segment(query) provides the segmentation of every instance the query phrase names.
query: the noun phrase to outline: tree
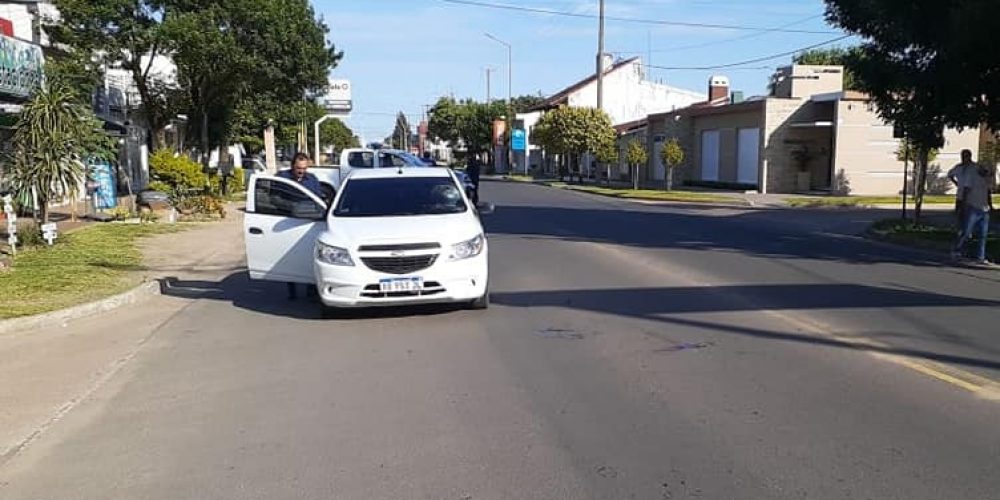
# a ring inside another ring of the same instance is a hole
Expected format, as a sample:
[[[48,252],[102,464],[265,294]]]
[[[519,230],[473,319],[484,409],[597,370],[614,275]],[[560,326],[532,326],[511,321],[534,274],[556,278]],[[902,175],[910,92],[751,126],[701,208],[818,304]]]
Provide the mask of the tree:
[[[287,117],[280,109],[322,89],[326,85],[328,73],[344,55],[326,42],[327,28],[306,0],[54,0],[61,14],[58,19],[47,20],[46,30],[55,43],[66,47],[77,65],[125,69],[132,76],[141,99],[140,110],[153,133],[154,143],[161,141],[163,128],[182,110],[193,117],[187,130],[195,136],[204,151],[242,135],[258,135],[270,120]],[[173,86],[154,72],[154,60],[172,59],[177,67],[178,82]],[[236,108],[248,97],[266,109],[267,113],[248,113]]]
[[[511,106],[515,113],[523,113],[545,102],[546,98],[540,94],[536,95],[532,95],[515,96],[512,100]]]
[[[132,77],[141,100],[140,108],[156,138],[167,123],[160,120],[163,113],[154,109],[161,101],[154,97],[154,81],[159,78],[152,72],[154,60],[165,55],[168,47],[161,33],[161,24],[171,16],[173,2],[158,0],[55,0],[54,4],[60,12],[58,19],[46,19],[45,31],[56,46],[63,45],[71,50],[75,59],[72,65],[82,67],[92,62],[95,67],[120,68],[128,72]]]
[[[629,165],[634,167],[633,184],[634,189],[638,190],[639,184],[639,174],[641,165],[646,164],[648,160],[647,150],[644,144],[638,139],[633,139],[627,144],[626,155],[626,160]]]
[[[407,118],[404,113],[400,112],[397,115],[392,136],[391,144],[396,148],[406,150],[409,148],[412,131]]]
[[[321,137],[321,145],[332,146],[335,152],[348,148],[355,148],[360,147],[359,141],[351,129],[338,118],[334,118],[324,122],[320,127]]]
[[[440,99],[429,112],[428,132],[434,139],[446,141],[456,146],[464,144],[471,154],[491,151],[493,122],[505,114],[505,103],[497,101],[487,104],[469,100],[458,102],[451,98],[445,97]]]
[[[848,57],[848,65],[857,76],[861,90],[870,94],[882,118],[904,129],[906,136],[916,147],[917,179],[926,179],[930,151],[944,146],[944,127],[974,127],[983,124],[995,130],[1000,126],[1000,89],[996,77],[1000,69],[1000,60],[990,51],[982,48],[993,46],[996,23],[1000,16],[1000,3],[990,0],[969,0],[961,2],[942,2],[938,0],[827,0],[827,20],[834,24],[865,39],[858,53]],[[925,183],[917,182],[916,219],[920,219]]]
[[[661,159],[667,170],[666,177],[666,190],[672,190],[673,184],[673,172],[675,168],[684,162],[685,157],[685,153],[682,146],[677,138],[672,138],[664,144],[660,154]]]
[[[854,46],[846,48],[837,47],[812,49],[798,54],[793,59],[794,64],[805,65],[825,65],[844,66],[845,68],[843,79],[844,90],[859,90],[860,86],[855,73],[848,65],[849,58],[858,57],[861,53],[861,47]]]
[[[108,145],[99,138],[98,122],[88,108],[82,105],[69,87],[59,81],[54,81],[37,91],[24,108],[18,120],[13,138],[13,165],[10,182],[23,207],[33,198],[37,198],[42,223],[49,223],[49,203],[63,196],[75,198],[86,176],[85,160],[92,153],[102,153],[101,148]]]
[[[607,177],[607,182],[610,187],[611,181],[611,166],[618,163],[620,158],[620,153],[618,145],[616,141],[612,140],[599,149],[596,154],[598,161],[606,165]]]
[[[545,114],[535,126],[532,133],[534,140],[549,152],[564,155],[576,166],[579,161],[579,156],[588,152],[599,152],[615,141],[616,133],[607,114],[603,110],[562,106]]]

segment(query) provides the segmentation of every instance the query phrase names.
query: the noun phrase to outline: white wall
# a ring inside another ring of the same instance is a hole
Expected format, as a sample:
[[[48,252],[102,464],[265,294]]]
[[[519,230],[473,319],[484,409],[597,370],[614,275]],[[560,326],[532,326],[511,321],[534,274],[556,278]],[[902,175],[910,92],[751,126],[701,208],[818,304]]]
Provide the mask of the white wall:
[[[651,114],[672,111],[707,99],[706,95],[696,92],[644,80],[644,73],[641,59],[606,75],[604,81],[603,110],[608,113],[614,125],[640,120]],[[597,99],[597,86],[596,80],[568,96],[569,105],[573,107],[595,107]]]
[[[0,2],[0,18],[4,18],[12,22],[14,31],[14,37],[29,42],[33,41],[32,25],[33,15],[29,13],[29,4],[9,2]],[[45,3],[39,3],[39,14],[44,18],[58,19],[59,13],[53,4]],[[41,36],[41,45],[46,46],[49,44],[48,38],[45,34],[43,29]]]

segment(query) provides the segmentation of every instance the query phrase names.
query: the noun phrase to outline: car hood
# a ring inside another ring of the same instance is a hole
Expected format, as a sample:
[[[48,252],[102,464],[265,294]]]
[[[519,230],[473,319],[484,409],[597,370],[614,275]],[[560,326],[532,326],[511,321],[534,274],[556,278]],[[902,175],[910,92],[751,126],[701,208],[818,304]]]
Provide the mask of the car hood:
[[[404,244],[437,242],[446,245],[464,241],[484,232],[478,220],[471,212],[458,214],[394,217],[330,217],[327,230],[320,238],[321,242],[332,245],[355,249],[361,245],[384,244]]]

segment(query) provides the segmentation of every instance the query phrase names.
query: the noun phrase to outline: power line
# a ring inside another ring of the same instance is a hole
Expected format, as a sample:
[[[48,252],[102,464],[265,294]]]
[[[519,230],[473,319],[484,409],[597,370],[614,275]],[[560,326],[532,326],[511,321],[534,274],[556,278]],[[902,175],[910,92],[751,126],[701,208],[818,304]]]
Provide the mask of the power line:
[[[765,32],[774,32],[808,34],[823,34],[828,35],[836,33],[829,31],[783,29],[755,27],[749,26],[688,22],[605,16],[606,20],[643,24],[690,27],[708,29]],[[495,9],[578,18],[597,19],[597,15],[554,10],[469,0],[440,0],[446,3]]]
[[[763,31],[756,33],[752,33],[723,40],[678,46],[661,49],[653,50],[653,53],[671,52],[694,49],[718,45],[759,37],[778,32],[783,29],[819,18],[823,17],[823,13],[812,16],[782,25]]]
[[[724,69],[767,61],[796,54],[800,52],[828,45],[851,37],[853,35],[845,35],[830,40],[778,54],[771,55],[738,62],[710,66],[694,67],[671,67],[651,65],[646,65],[647,67],[664,70],[707,70]]]

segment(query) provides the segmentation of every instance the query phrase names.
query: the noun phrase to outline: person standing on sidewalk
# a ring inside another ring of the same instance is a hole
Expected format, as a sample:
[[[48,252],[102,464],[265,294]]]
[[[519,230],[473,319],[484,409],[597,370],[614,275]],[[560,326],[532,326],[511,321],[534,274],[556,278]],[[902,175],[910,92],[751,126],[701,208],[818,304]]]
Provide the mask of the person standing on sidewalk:
[[[963,201],[966,220],[961,233],[952,254],[956,258],[960,257],[962,251],[974,234],[978,240],[978,246],[976,256],[976,262],[985,265],[990,264],[986,255],[990,213],[994,209],[991,196],[993,180],[990,169],[980,164],[975,170],[967,170],[964,179],[959,180],[965,184],[960,194]]]
[[[958,238],[961,239],[966,225],[966,213],[965,204],[963,200],[966,176],[968,174],[975,174],[978,165],[972,161],[972,154],[971,150],[966,149],[961,151],[961,162],[953,167],[947,174],[948,179],[956,186],[956,200],[955,204],[956,220],[956,225],[958,229]]]
[[[479,204],[479,190],[481,170],[481,164],[477,154],[471,154],[467,164],[466,173],[474,187],[473,194],[473,198],[472,202],[475,204]]]

